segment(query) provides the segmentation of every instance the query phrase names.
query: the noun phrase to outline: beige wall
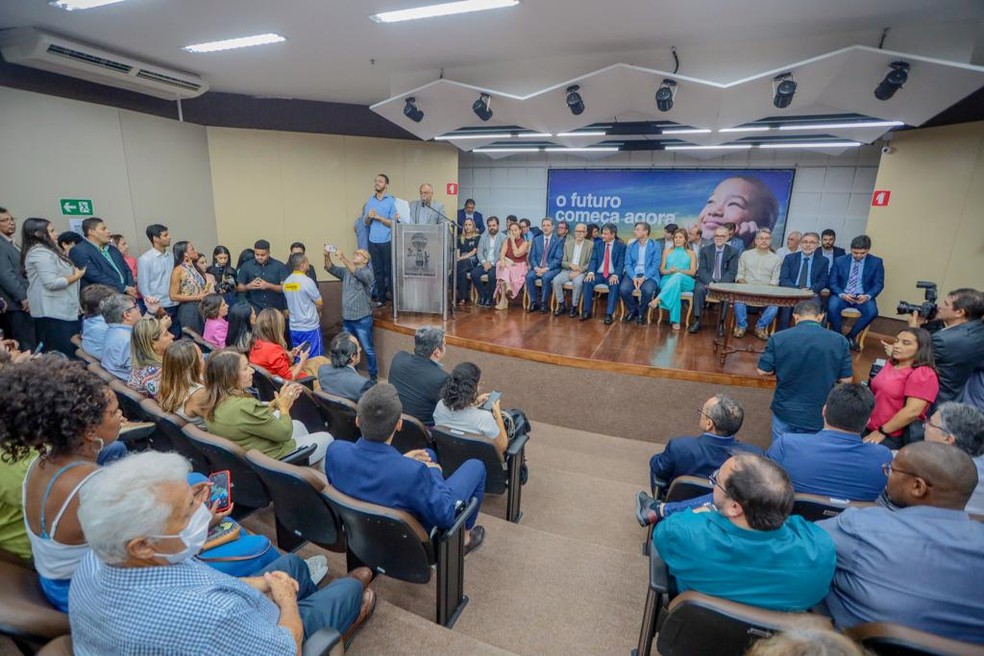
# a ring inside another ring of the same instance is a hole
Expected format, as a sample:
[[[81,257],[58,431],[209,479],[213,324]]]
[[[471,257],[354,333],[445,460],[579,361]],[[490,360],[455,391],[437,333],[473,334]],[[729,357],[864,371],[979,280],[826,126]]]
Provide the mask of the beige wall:
[[[285,259],[290,242],[303,241],[312,254],[320,251],[324,243],[336,244],[348,254],[356,247],[353,223],[371,192],[376,173],[386,173],[391,179],[390,193],[410,201],[418,198],[419,183],[430,182],[435,186],[435,199],[444,203],[448,213],[455,210],[457,199],[445,196],[446,183],[457,180],[458,154],[454,146],[400,140],[222,128],[207,128],[216,219],[219,241],[231,250],[234,257],[260,237],[269,239],[274,257]],[[320,256],[314,264],[320,272],[322,261]]]
[[[874,189],[892,191],[888,207],[871,207],[867,231],[873,241],[873,252],[885,258],[886,278],[885,289],[878,301],[881,316],[895,316],[894,309],[898,300],[922,301],[922,293],[914,288],[917,280],[934,281],[939,284],[941,294],[958,287],[984,288],[984,121],[957,125],[898,133],[893,142],[894,152],[882,156]]]

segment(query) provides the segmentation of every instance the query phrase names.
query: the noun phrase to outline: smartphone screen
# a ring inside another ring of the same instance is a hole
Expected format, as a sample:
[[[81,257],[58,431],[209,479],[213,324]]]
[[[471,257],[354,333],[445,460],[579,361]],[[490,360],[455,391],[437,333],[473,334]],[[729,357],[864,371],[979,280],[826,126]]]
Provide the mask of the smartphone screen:
[[[39,342],[33,352],[34,354],[38,354],[41,353],[44,347],[44,343],[43,342]]]
[[[227,470],[212,473],[209,477],[211,484],[211,491],[209,503],[210,506],[218,504],[217,510],[223,511],[229,508],[232,502],[231,496],[230,477],[230,472]]]

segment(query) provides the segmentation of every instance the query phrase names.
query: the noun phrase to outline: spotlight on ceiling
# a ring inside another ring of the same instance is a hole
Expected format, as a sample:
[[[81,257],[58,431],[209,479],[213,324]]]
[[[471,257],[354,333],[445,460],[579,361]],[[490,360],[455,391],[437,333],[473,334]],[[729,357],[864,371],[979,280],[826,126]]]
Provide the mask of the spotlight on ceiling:
[[[677,85],[675,81],[668,79],[664,79],[655,94],[655,99],[658,111],[666,112],[672,109],[674,100],[676,93]]]
[[[472,108],[473,112],[483,121],[488,121],[493,115],[493,113],[490,106],[491,98],[489,94],[482,93],[479,98],[473,103]]]
[[[583,113],[585,109],[585,106],[579,90],[581,88],[577,85],[571,85],[566,90],[566,103],[573,115],[579,115]]]
[[[785,73],[775,77],[773,81],[773,86],[774,92],[773,103],[776,108],[783,109],[788,107],[791,103],[797,88],[797,84],[793,79],[791,73]]]
[[[421,122],[425,114],[415,105],[415,97],[409,97],[405,99],[405,106],[403,112],[406,117],[417,123]]]
[[[902,61],[897,61],[890,64],[891,69],[877,87],[874,92],[874,96],[878,99],[884,101],[892,98],[898,89],[902,88],[907,81],[909,69],[909,63]]]

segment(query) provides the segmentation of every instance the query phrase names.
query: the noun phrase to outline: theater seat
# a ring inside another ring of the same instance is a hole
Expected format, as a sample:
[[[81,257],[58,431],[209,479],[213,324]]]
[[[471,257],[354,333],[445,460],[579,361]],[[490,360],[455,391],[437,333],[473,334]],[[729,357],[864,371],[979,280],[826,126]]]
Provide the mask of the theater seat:
[[[818,495],[798,493],[795,498],[792,514],[801,516],[810,522],[814,522],[834,517],[838,515],[845,509],[849,507],[865,508],[876,504],[869,502],[853,501]]]
[[[980,656],[984,651],[982,645],[961,642],[903,626],[889,623],[868,623],[853,627],[844,631],[845,634],[878,656]]]
[[[135,422],[140,422],[149,421],[150,419],[140,405],[141,402],[149,397],[131,388],[118,379],[114,378],[108,384],[116,395],[124,415],[129,420]]]
[[[213,351],[222,348],[217,345],[205,340],[202,335],[193,329],[188,327],[182,327],[183,334],[193,340],[197,344],[204,354],[207,354]]]
[[[326,485],[323,493],[343,523],[349,552],[355,559],[379,573],[399,580],[421,584],[429,582],[433,571],[437,575],[436,596],[436,622],[450,629],[468,602],[468,598],[463,593],[464,555],[464,524],[466,519],[477,507],[478,501],[473,497],[467,505],[460,504],[456,521],[447,531],[436,529],[432,538],[416,518],[406,512],[358,500],[343,493],[330,485]]]
[[[355,423],[357,409],[357,405],[349,399],[318,390],[313,393],[315,400],[322,405],[329,414],[329,426],[333,438],[353,442],[359,439],[361,433]]]
[[[255,373],[253,383],[255,388],[259,394],[260,401],[272,401],[276,392],[278,392],[286,381],[281,377],[274,374],[262,367],[251,363]],[[314,389],[315,376],[305,376],[292,381],[302,384],[310,390]]]
[[[92,362],[87,365],[87,369],[91,372],[95,374],[106,383],[109,383],[118,379],[112,374],[102,367],[100,362]]]
[[[530,435],[520,435],[511,440],[504,455],[500,454],[489,439],[481,435],[471,434],[445,426],[435,426],[431,431],[440,464],[445,477],[451,476],[466,460],[475,459],[482,461],[486,469],[485,493],[498,495],[507,494],[506,520],[517,524],[522,517],[521,504],[522,483],[519,478],[526,444]]]
[[[207,475],[210,473],[207,461],[204,455],[188,438],[181,430],[188,423],[179,416],[165,412],[154,399],[148,399],[141,402],[141,407],[144,411],[157,425],[157,431],[151,436],[151,447],[155,450],[164,452],[169,451],[176,451],[191,462],[194,471]]]
[[[655,499],[666,503],[683,501],[713,493],[714,487],[706,477],[684,475],[676,477],[667,487],[665,482],[651,477],[652,494]],[[647,530],[646,538],[643,547],[643,555],[649,555],[651,547],[654,525],[650,525]]]
[[[76,349],[75,354],[78,358],[86,362],[87,366],[90,364],[100,364],[99,359],[83,350],[81,347]]]
[[[429,448],[434,449],[434,444],[429,431],[419,419],[404,413],[402,416],[402,424],[401,428],[394,436],[392,442],[392,446],[402,453],[406,453],[413,450]]]
[[[0,634],[9,636],[23,653],[33,653],[37,646],[70,632],[68,616],[52,607],[42,593],[37,573],[27,567],[0,559],[0,580],[3,584],[0,588]]]

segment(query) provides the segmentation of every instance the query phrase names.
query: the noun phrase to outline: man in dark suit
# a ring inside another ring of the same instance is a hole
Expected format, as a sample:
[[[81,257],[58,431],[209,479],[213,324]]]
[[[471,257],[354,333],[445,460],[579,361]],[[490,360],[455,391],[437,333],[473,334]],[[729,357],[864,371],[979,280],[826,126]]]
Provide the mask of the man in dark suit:
[[[693,295],[693,319],[688,329],[688,333],[696,333],[701,329],[700,318],[706,298],[708,286],[712,283],[732,283],[736,280],[740,252],[728,244],[729,232],[723,225],[715,229],[712,246],[702,248],[698,260],[698,267]]]
[[[318,380],[321,390],[327,393],[346,398],[354,402],[358,402],[362,395],[373,385],[371,381],[358,373],[355,368],[360,361],[361,349],[358,340],[350,333],[343,331],[335,336],[332,340],[329,347],[330,364],[322,365],[318,371]]]
[[[548,217],[542,220],[541,225],[542,233],[533,238],[528,259],[530,267],[526,277],[526,283],[530,301],[527,312],[535,312],[538,308],[542,314],[549,311],[548,297],[551,291],[551,284],[554,277],[560,272],[562,262],[564,240],[553,234],[553,221]],[[541,286],[538,292],[535,283],[537,279],[541,280]]]
[[[475,211],[475,201],[469,198],[465,202],[463,209],[458,210],[457,215],[457,221],[459,228],[463,230],[464,226],[464,222],[466,218],[472,218],[479,233],[483,233],[485,229],[482,213]]]
[[[809,232],[804,234],[799,242],[799,250],[789,254],[784,258],[780,272],[779,286],[802,289],[810,289],[818,299],[820,292],[827,287],[829,274],[829,264],[826,258],[821,255],[818,249],[820,238],[815,232]],[[789,327],[791,315],[791,308],[780,308],[779,316],[779,329],[783,330]]]
[[[434,527],[449,529],[456,520],[458,503],[468,503],[473,497],[478,499],[478,508],[466,519],[465,554],[479,547],[484,538],[485,528],[475,525],[485,489],[486,471],[482,462],[474,459],[466,461],[446,480],[431,451],[423,449],[411,451],[401,455],[391,444],[394,435],[402,426],[402,406],[396,389],[388,383],[381,383],[366,392],[358,404],[356,423],[363,435],[356,443],[338,440],[329,445],[324,461],[325,473],[330,483],[341,492],[360,500],[409,512],[416,516],[428,532]]]
[[[91,284],[104,284],[119,292],[136,298],[137,294],[132,274],[121,253],[110,241],[110,232],[101,218],[91,217],[83,221],[82,225],[84,240],[71,249],[69,256],[77,268],[87,270],[81,282],[83,288]]]
[[[640,312],[640,307],[646,308],[656,294],[659,287],[662,252],[657,243],[649,238],[651,227],[648,222],[637,222],[634,227],[634,240],[625,248],[625,266],[620,287],[620,294],[627,310],[623,322],[628,323],[635,319],[640,326],[646,322],[646,312]],[[639,299],[632,295],[637,289],[640,293]]]
[[[854,308],[862,314],[855,322],[847,335],[852,351],[861,351],[856,337],[878,316],[876,298],[884,288],[884,267],[882,259],[869,254],[872,240],[866,235],[860,235],[851,241],[851,256],[846,255],[835,260],[829,278],[828,284],[831,294],[828,301],[827,319],[831,329],[841,334],[841,311],[847,308]]]
[[[28,282],[21,269],[21,253],[19,245],[13,240],[16,234],[16,221],[6,208],[0,207],[0,298],[5,309],[3,316],[3,326],[8,332],[7,336],[18,341],[20,350],[33,350],[36,345],[36,335],[34,323],[30,315],[27,297]]]
[[[829,268],[832,268],[834,260],[846,254],[845,249],[835,246],[836,238],[836,234],[834,230],[830,229],[826,229],[821,232],[821,248],[819,252],[828,260]]]
[[[416,330],[414,341],[414,353],[403,351],[396,353],[388,371],[388,380],[398,391],[402,405],[408,414],[415,417],[428,426],[434,426],[433,413],[448,375],[440,364],[446,349],[445,334],[443,329],[425,326]]]
[[[604,321],[605,325],[611,325],[619,297],[620,277],[624,267],[625,244],[617,236],[617,225],[608,222],[601,228],[601,242],[597,243],[593,249],[590,263],[582,285],[583,304],[581,317],[582,321],[590,319],[593,303],[595,285],[608,285],[608,290],[606,312]]]

